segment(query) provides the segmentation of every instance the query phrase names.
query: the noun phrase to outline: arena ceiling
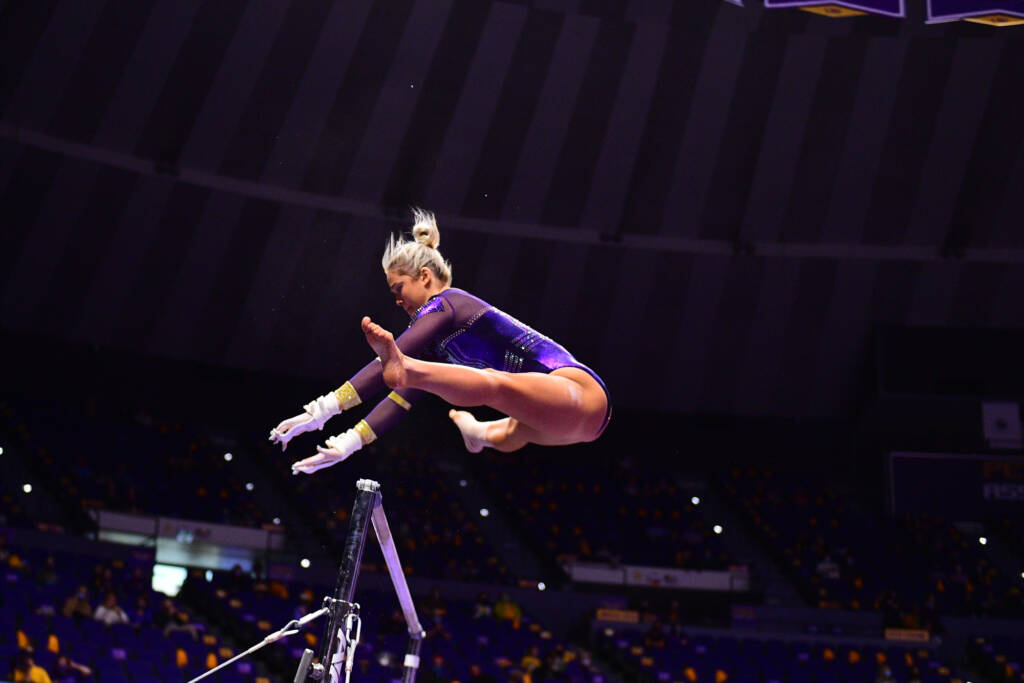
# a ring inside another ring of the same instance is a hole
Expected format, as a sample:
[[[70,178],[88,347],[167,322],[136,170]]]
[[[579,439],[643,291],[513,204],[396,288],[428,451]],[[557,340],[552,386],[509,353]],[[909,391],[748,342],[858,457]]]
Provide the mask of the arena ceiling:
[[[0,236],[1,327],[154,354],[339,381],[369,354],[358,331],[358,317],[369,313],[397,331],[405,326],[380,273],[379,256],[387,234],[403,225],[408,205],[436,210],[457,286],[465,287],[562,342],[606,378],[618,405],[659,410],[830,416],[849,412],[866,373],[870,332],[878,325],[1017,326],[1024,323],[1024,128],[1021,124],[1024,30],[866,18],[842,21],[801,13],[739,8],[717,0],[377,0],[104,0],[0,2],[0,186],[4,223]]]

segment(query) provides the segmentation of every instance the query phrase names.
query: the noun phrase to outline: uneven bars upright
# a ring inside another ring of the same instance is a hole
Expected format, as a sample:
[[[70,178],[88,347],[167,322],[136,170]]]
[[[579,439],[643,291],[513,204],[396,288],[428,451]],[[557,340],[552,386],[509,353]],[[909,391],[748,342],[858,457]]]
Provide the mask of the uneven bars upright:
[[[379,495],[372,513],[372,521],[392,583],[394,587],[405,618],[409,634],[409,640],[403,666],[403,683],[413,683],[420,663],[420,650],[425,633],[419,621],[391,532]]]
[[[360,479],[356,485],[357,490],[335,590],[335,599],[340,601],[341,608],[333,611],[325,634],[320,662],[324,669],[325,676],[328,683],[338,683],[343,680],[342,669],[346,654],[339,645],[347,618],[351,610],[372,512],[380,503],[379,485],[376,481]]]
[[[371,520],[393,585],[406,621],[409,637],[409,641],[403,665],[403,683],[414,683],[419,666],[422,641],[426,634],[420,624],[383,507],[379,484],[373,480],[361,479],[357,481],[357,490],[335,591],[334,609],[326,631],[320,663],[329,683],[339,683],[342,679],[342,667],[348,653],[343,651],[342,641],[347,617],[352,612],[353,600],[368,531]]]

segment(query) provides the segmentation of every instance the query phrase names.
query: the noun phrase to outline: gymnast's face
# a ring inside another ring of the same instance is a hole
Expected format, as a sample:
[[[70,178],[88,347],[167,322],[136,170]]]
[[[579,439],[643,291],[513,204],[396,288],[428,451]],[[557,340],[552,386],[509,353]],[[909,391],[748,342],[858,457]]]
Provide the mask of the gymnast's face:
[[[392,270],[387,272],[387,281],[390,289],[395,298],[395,303],[411,316],[437,292],[432,272],[427,268],[422,268],[416,277],[402,274]]]

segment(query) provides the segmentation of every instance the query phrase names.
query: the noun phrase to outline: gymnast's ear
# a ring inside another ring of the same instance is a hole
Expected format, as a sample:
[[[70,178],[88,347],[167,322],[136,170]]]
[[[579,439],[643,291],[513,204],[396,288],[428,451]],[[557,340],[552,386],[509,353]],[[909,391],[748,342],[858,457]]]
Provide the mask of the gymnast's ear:
[[[420,268],[419,275],[419,279],[425,284],[432,279],[437,279],[435,275],[432,270],[428,267],[425,266]]]

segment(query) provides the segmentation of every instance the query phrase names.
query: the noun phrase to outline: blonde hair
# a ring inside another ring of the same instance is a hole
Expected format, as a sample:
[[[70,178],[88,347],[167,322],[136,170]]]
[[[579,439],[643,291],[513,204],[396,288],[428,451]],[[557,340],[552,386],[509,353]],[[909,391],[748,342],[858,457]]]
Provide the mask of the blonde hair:
[[[415,278],[423,267],[430,268],[443,285],[450,286],[452,279],[451,264],[445,261],[438,249],[440,242],[440,235],[434,214],[418,208],[413,208],[414,225],[411,230],[413,240],[403,239],[401,235],[391,235],[382,258],[382,266],[385,272],[392,271]]]

